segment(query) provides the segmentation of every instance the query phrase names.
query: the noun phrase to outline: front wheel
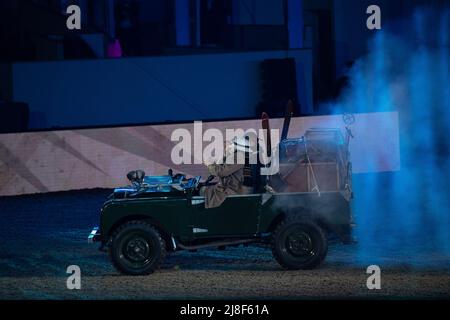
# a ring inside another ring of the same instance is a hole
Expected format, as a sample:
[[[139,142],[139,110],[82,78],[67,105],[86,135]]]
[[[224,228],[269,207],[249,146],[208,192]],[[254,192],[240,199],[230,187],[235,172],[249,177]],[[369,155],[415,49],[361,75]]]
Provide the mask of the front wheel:
[[[112,237],[112,244],[110,250],[110,254],[113,264],[117,270],[125,274],[134,275],[144,275],[152,273],[160,266],[165,257],[166,252],[165,247],[165,243],[158,231],[151,225],[144,221],[130,221],[119,227],[114,233]]]
[[[309,219],[294,216],[286,219],[278,225],[273,234],[272,249],[273,256],[281,266],[287,269],[312,269],[318,266],[325,258],[328,246],[326,237],[322,229],[316,223]]]

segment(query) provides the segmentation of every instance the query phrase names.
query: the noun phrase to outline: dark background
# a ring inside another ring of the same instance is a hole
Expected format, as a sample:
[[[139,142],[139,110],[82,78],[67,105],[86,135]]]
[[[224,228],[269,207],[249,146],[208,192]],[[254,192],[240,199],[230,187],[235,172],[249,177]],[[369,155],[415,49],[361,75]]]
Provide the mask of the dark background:
[[[0,2],[0,81],[0,111],[1,115],[0,132],[13,132],[35,129],[181,121],[259,117],[262,110],[273,117],[282,115],[288,98],[296,101],[296,115],[328,114],[332,111],[323,103],[339,96],[347,84],[346,71],[353,62],[368,53],[367,40],[378,31],[366,29],[367,7],[372,4],[380,5],[382,13],[382,26],[408,15],[418,6],[425,5],[438,8],[446,5],[449,1],[395,0],[368,1],[364,0],[274,0],[265,1],[247,0],[73,0],[21,0]],[[66,25],[66,7],[75,3],[81,7],[81,30],[67,30]],[[117,39],[121,47],[120,61],[111,61],[113,56],[108,50]],[[19,101],[26,105],[11,105]]]

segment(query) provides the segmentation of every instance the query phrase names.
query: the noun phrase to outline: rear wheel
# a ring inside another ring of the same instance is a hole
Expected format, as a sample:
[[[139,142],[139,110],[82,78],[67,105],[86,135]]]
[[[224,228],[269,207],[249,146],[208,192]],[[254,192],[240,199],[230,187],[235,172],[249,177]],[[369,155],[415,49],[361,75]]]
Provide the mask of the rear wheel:
[[[131,275],[143,275],[152,273],[159,268],[165,257],[166,252],[165,247],[165,243],[160,234],[152,225],[144,221],[130,221],[119,227],[114,233],[112,237],[112,242],[110,250],[110,254],[113,264],[117,270],[123,273]]]
[[[286,219],[279,224],[273,233],[272,250],[273,256],[281,266],[287,269],[312,269],[318,266],[324,259],[327,253],[327,239],[322,229],[316,223],[309,219],[294,216]]]

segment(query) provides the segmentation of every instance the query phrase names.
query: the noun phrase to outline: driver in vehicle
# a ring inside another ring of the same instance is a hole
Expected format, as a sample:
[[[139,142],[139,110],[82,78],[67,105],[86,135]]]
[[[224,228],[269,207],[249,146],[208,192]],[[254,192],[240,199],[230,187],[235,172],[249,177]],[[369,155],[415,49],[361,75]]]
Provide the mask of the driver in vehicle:
[[[236,138],[232,142],[226,141],[224,148],[224,155],[222,163],[217,163],[210,159],[205,160],[204,164],[206,165],[210,174],[218,177],[219,181],[217,184],[204,186],[200,188],[200,195],[205,197],[205,208],[212,208],[220,206],[229,195],[244,194],[248,194],[253,193],[253,179],[248,159],[250,155],[257,151],[257,141],[256,137],[247,135],[246,137]],[[233,161],[230,161],[230,165],[226,160],[230,157],[234,157]],[[237,159],[245,159],[245,163],[241,163]]]

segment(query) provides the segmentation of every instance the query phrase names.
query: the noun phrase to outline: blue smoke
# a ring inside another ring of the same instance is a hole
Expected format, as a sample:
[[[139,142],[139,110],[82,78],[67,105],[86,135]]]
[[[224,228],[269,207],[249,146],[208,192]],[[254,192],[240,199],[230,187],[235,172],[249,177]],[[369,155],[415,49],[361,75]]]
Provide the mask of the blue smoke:
[[[355,175],[354,180],[354,210],[357,226],[354,233],[358,241],[358,259],[364,263],[382,262],[384,258],[394,256],[400,264],[420,265],[432,262],[428,258],[430,253],[450,258],[450,100],[449,9],[436,11],[431,9],[422,8],[415,11],[411,18],[386,26],[375,34],[369,45],[369,54],[356,62],[349,71],[349,86],[334,105],[334,112],[366,112],[399,111],[401,171],[396,172]],[[376,131],[386,128],[372,128]],[[371,159],[366,160],[371,166]]]

